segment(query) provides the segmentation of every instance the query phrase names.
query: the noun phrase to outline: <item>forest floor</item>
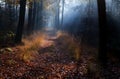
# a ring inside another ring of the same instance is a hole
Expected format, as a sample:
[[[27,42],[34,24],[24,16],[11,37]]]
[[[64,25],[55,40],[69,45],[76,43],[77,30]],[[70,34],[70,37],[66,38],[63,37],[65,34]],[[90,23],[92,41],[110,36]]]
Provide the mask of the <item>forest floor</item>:
[[[73,37],[68,34],[62,32],[58,32],[51,30],[48,29],[44,31],[46,32],[40,34],[36,34],[24,40],[22,40],[26,43],[23,45],[13,47],[5,48],[0,49],[0,79],[119,79],[120,77],[120,68],[119,64],[114,64],[109,63],[110,66],[106,69],[103,69],[99,66],[97,61],[96,58],[97,49],[89,46],[84,45],[80,46],[82,44],[81,43],[75,40],[74,37]],[[29,42],[28,40],[29,38]]]

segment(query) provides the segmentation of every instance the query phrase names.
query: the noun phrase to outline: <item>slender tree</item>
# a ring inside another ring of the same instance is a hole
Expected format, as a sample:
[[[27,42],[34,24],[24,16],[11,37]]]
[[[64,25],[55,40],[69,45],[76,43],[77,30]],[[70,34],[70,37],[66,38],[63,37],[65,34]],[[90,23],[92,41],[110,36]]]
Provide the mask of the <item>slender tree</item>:
[[[64,16],[64,4],[65,0],[62,0],[62,13],[61,22],[61,26],[63,26],[63,22]]]
[[[35,0],[33,2],[33,13],[32,17],[33,15],[32,21],[33,19],[32,24],[32,26],[35,27],[36,23],[35,25],[36,21],[37,16],[36,18],[37,8],[37,1]]]
[[[20,0],[20,7],[19,20],[16,34],[15,39],[15,43],[20,43],[22,39],[23,28],[24,26],[25,12],[26,4],[26,0]]]
[[[42,18],[43,5],[43,0],[40,1],[40,6],[38,7],[40,7],[39,11],[40,9],[39,14],[39,20],[38,24],[40,27],[41,30],[42,26],[42,21],[43,23]]]
[[[59,24],[60,20],[59,22],[60,11],[60,7],[59,3],[60,5],[60,0],[57,0],[56,11],[55,21],[56,19],[55,23],[56,22],[55,24],[56,28],[59,28],[60,22]]]
[[[28,23],[27,30],[27,34],[30,34],[32,32],[33,28],[32,24],[32,20],[33,14],[32,16],[33,12],[33,1],[30,1],[29,3],[28,16]]]
[[[107,41],[107,26],[106,13],[106,7],[105,0],[97,0],[98,6],[98,11],[99,25],[100,38],[99,41],[100,41],[99,44],[99,52],[98,56],[100,61],[104,64],[106,64],[107,56],[107,47],[106,49]]]

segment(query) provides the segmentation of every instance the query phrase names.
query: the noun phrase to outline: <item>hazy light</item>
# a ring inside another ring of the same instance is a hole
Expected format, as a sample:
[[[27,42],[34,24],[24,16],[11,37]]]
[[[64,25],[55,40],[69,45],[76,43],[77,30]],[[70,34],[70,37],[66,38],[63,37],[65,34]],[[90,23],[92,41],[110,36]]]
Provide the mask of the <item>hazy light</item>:
[[[85,8],[87,5],[89,1],[90,0],[65,0],[64,11],[64,20],[63,18],[64,22],[63,20],[64,23],[69,22],[73,20],[74,20],[74,19],[77,15],[81,13],[81,17],[82,15],[82,14],[85,10]],[[61,20],[62,11],[60,11],[60,18]],[[61,8],[62,10],[62,4],[60,4]]]

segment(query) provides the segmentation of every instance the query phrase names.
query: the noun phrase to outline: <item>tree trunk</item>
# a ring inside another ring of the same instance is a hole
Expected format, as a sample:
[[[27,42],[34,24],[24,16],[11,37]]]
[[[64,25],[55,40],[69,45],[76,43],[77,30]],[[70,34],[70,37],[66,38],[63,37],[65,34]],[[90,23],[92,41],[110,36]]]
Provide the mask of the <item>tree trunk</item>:
[[[64,4],[65,0],[62,0],[62,12],[61,23],[61,28],[63,26],[63,22],[64,14]]]
[[[33,16],[32,21],[33,19],[32,24],[33,28],[34,26],[33,31],[35,27],[35,25],[36,21],[35,23],[36,19],[37,6],[37,5],[36,1],[37,0],[33,1]]]
[[[15,39],[15,43],[20,43],[22,40],[22,36],[24,24],[25,15],[26,1],[27,0],[20,0],[20,7],[19,20],[16,34]]]
[[[106,49],[107,41],[107,26],[106,13],[106,7],[105,0],[97,0],[98,4],[98,11],[99,25],[100,38],[99,41],[99,52],[98,57],[101,63],[106,64],[107,60],[107,47]]]
[[[27,30],[28,32],[27,33],[28,35],[31,34],[32,30],[33,32],[32,20],[32,18],[33,14],[32,16],[33,12],[33,3],[32,0],[29,4],[30,8],[29,6],[28,13],[29,11],[28,16],[28,23]]]
[[[59,3],[60,5],[60,0],[57,0],[56,11],[55,22],[55,26],[58,30],[59,28],[59,24],[60,26],[59,21],[60,23],[59,18],[60,8]]]

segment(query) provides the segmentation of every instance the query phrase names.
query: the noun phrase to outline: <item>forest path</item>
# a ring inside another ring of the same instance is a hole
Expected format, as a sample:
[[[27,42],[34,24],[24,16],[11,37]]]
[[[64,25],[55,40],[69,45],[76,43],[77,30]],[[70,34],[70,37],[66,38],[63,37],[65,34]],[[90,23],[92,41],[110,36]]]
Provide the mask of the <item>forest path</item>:
[[[45,79],[119,79],[120,77],[120,67],[119,62],[113,63],[115,62],[109,62],[108,64],[108,68],[104,69],[105,68],[99,68],[99,64],[96,63],[98,63],[96,60],[96,52],[97,52],[96,48],[90,46],[78,44],[80,43],[80,40],[76,41],[74,37],[64,32],[58,31],[56,31],[52,29],[46,29],[42,31],[43,32],[33,34],[32,36],[28,37],[23,40],[24,44],[25,45],[18,45],[14,47],[12,47],[0,49],[0,79]],[[82,52],[81,50],[82,48]]]
[[[32,74],[32,77],[35,78],[37,78],[35,77],[42,79],[40,78],[47,79],[77,79],[88,78],[88,71],[87,67],[88,59],[87,60],[85,59],[90,57],[84,57],[83,55],[79,62],[79,66],[77,65],[76,56],[78,59],[78,56],[80,52],[79,50],[81,50],[76,46],[77,44],[78,43],[74,41],[72,37],[67,34],[53,30],[50,30],[48,29],[44,31],[45,36],[44,39],[48,43],[43,43],[48,45],[43,45],[43,49],[42,47],[38,52],[39,52],[39,55],[36,63],[38,64],[33,68],[30,70],[30,74]]]
[[[74,37],[73,37],[66,33],[60,31],[56,31],[52,29],[44,29],[42,33],[33,35],[32,38],[27,37],[27,38],[24,42],[26,43],[22,46],[18,46],[11,48],[12,50],[7,49],[7,52],[5,48],[5,53],[0,54],[0,60],[2,60],[0,63],[0,78],[5,79],[9,78],[16,79],[89,79],[89,66],[91,70],[92,68],[95,74],[96,72],[95,67],[95,63],[91,64],[91,61],[93,61],[93,58],[90,58],[93,56],[90,56],[90,52],[86,51],[88,50],[86,48],[83,55],[81,52],[81,48],[79,44],[78,44],[79,42],[74,40]],[[38,46],[40,43],[40,47],[39,47],[36,52],[36,45]],[[79,62],[76,61],[80,60],[79,61]],[[35,48],[35,52],[34,50]],[[93,77],[92,79],[94,79]],[[32,40],[33,39],[35,40]]]
[[[40,57],[39,55],[40,60],[39,58],[40,65],[41,67],[45,67],[42,69],[45,69],[44,77],[46,77],[48,79],[63,79],[63,78],[71,76],[72,73],[74,73],[76,68],[75,69],[76,65],[76,64],[71,55],[70,52],[67,48],[65,44],[66,39],[65,41],[65,39],[60,37],[61,35],[58,33],[57,35],[57,31],[53,30],[48,30],[48,28],[45,32],[44,30],[45,36],[46,34],[45,40],[49,42],[50,44],[52,41],[52,44],[47,47],[40,49],[39,51]],[[42,62],[40,62],[41,58],[42,60]],[[46,75],[48,76],[45,76]]]

